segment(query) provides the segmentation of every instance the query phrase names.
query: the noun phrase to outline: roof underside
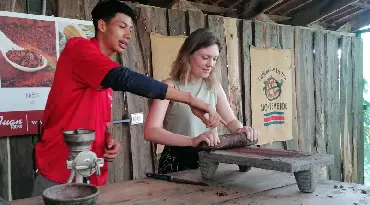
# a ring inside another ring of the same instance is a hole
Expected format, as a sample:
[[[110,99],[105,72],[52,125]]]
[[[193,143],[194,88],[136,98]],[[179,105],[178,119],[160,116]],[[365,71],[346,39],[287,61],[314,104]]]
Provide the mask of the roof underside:
[[[355,31],[370,24],[370,0],[189,0],[192,2],[204,5],[205,4],[223,8],[234,11],[233,16],[244,19],[250,19],[254,18],[260,14],[266,14],[273,22],[284,24],[298,26],[311,26],[322,27],[331,30]],[[220,13],[220,15],[231,16],[230,11],[226,13]]]

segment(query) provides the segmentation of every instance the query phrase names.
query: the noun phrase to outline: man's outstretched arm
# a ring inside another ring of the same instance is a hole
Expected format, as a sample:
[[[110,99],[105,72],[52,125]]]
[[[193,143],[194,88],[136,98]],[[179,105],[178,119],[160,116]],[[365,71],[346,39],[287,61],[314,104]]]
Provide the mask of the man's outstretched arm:
[[[210,115],[209,121],[209,126],[212,127],[217,126],[219,121],[225,123],[212,107],[208,104],[192,96],[190,92],[184,92],[169,86],[166,84],[153,79],[145,75],[136,72],[126,67],[121,66],[116,68],[111,69],[105,76],[101,84],[104,87],[109,87],[116,91],[125,91],[144,97],[156,99],[165,99],[169,100],[183,103],[187,104],[192,107]]]

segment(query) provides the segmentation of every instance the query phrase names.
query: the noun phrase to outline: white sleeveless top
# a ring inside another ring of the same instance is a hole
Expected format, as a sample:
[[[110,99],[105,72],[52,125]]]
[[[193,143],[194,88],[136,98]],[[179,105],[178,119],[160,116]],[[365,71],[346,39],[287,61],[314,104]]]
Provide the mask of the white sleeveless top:
[[[176,134],[185,135],[191,137],[196,137],[206,131],[210,131],[211,129],[207,128],[203,122],[196,116],[191,112],[189,105],[183,103],[173,102],[171,101],[169,105],[165,116],[164,123],[164,129]],[[190,92],[195,97],[209,104],[216,109],[217,100],[217,96],[216,92],[208,87],[204,79],[197,83],[188,82],[186,86],[184,85],[180,85],[180,83],[176,81],[173,82],[175,88],[185,92]],[[217,128],[211,130],[216,133],[217,133]],[[208,114],[206,116],[208,119]]]

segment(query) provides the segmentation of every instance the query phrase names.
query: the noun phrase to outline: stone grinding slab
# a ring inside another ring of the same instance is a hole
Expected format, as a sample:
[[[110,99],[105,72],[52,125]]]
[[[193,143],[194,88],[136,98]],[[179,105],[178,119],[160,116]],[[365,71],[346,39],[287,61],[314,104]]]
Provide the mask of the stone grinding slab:
[[[247,147],[237,148],[225,150],[219,150],[210,152],[204,151],[199,152],[200,170],[201,170],[202,178],[207,179],[213,178],[219,163],[234,164],[239,165],[240,171],[248,171],[252,167],[283,172],[294,173],[299,189],[303,192],[312,193],[316,188],[318,170],[322,167],[330,165],[334,163],[334,156],[332,155],[305,152],[289,150],[284,150],[267,148]]]

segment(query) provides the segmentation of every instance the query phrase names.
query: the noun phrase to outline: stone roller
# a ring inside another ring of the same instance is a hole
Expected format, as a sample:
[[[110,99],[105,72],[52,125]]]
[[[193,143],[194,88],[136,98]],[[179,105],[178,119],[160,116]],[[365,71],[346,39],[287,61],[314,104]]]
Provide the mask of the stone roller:
[[[206,142],[203,142],[199,144],[198,148],[203,149],[201,150],[207,151],[222,150],[236,148],[244,147],[254,145],[258,143],[258,140],[254,141],[247,139],[247,134],[245,133],[232,133],[234,134],[229,134],[219,135],[220,141],[220,143],[215,146],[208,146]]]
[[[199,144],[198,148],[199,148],[204,151],[208,152],[212,152],[216,150],[226,150],[228,149],[239,148],[254,145],[258,143],[258,140],[254,141],[249,140],[246,133],[232,133],[234,134],[229,134],[219,135],[220,141],[220,143],[215,146],[208,146],[206,142],[203,142]],[[248,166],[238,165],[241,172],[246,172],[248,171],[252,168]]]

